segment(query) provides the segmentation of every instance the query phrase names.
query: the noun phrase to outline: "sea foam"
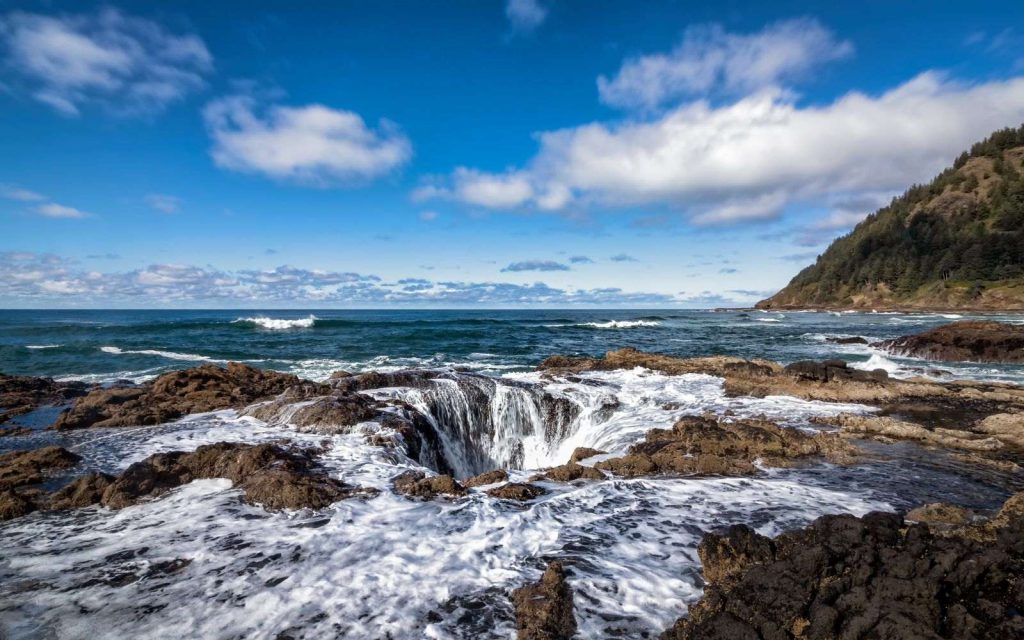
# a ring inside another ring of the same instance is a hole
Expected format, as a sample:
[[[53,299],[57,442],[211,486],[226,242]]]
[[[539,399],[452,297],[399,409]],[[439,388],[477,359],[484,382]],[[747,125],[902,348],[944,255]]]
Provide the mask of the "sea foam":
[[[299,328],[312,328],[317,320],[316,316],[311,315],[306,318],[294,319],[289,319],[273,318],[265,316],[244,317],[236,319],[233,323],[245,323],[255,325],[261,328],[271,330],[283,330]]]

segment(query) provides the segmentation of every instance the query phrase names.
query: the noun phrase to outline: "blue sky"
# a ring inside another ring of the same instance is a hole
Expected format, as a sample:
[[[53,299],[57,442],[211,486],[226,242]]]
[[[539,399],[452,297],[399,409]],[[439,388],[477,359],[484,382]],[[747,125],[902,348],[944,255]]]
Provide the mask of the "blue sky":
[[[381,2],[334,3],[231,2],[121,3],[7,2],[0,9],[0,304],[9,307],[309,307],[710,306],[751,303],[781,287],[833,239],[910,184],[927,180],[972,142],[995,129],[1024,123],[1024,7],[1018,2],[934,3],[642,3],[556,0]]]

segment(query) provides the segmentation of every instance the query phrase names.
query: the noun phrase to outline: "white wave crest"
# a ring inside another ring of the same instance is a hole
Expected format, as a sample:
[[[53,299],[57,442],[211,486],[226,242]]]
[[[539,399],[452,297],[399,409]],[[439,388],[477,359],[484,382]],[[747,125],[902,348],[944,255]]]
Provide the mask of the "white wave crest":
[[[26,348],[32,350],[38,350],[58,348],[64,345],[59,344],[46,344],[44,345],[26,345],[25,349]]]
[[[579,326],[585,326],[603,329],[619,329],[641,327],[661,326],[661,322],[652,320],[611,320],[606,322],[591,322],[583,323]]]
[[[296,328],[309,328],[313,327],[317,319],[312,313],[309,317],[297,319],[287,319],[273,318],[265,316],[259,316],[240,318],[233,321],[233,323],[249,323],[265,329],[274,330],[284,330]]]
[[[115,346],[104,346],[99,349],[105,353],[116,355],[123,355],[127,354],[157,356],[173,360],[186,361],[218,362],[223,363],[228,362],[225,360],[221,360],[202,355],[173,352],[169,351],[144,349],[145,350],[123,350]]]

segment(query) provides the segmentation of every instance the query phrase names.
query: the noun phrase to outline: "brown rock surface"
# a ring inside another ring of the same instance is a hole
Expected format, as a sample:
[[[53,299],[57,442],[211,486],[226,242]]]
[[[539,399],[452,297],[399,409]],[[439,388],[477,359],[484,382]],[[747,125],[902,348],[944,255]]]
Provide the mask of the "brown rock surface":
[[[593,467],[585,466],[571,462],[566,464],[544,470],[543,472],[531,477],[530,480],[549,480],[557,482],[571,482],[582,479],[589,480],[601,480],[605,479],[605,475],[599,470]]]
[[[517,640],[568,640],[572,638],[577,628],[574,613],[573,591],[566,579],[566,575],[561,563],[556,561],[550,563],[539,581],[513,590],[512,596],[518,633]]]
[[[500,469],[496,469],[472,477],[463,481],[462,483],[464,487],[469,488],[487,485],[506,481],[508,477],[507,471]]]
[[[885,440],[912,440],[926,445],[980,452],[992,452],[1002,448],[1003,444],[998,438],[977,434],[967,431],[940,428],[928,429],[922,425],[885,416],[845,414],[834,416],[812,418],[812,423],[838,426],[842,435],[847,437],[880,439]]]
[[[449,475],[427,476],[424,472],[416,470],[410,470],[402,473],[393,480],[396,491],[408,497],[429,500],[444,496],[461,497],[467,494],[466,488]]]
[[[51,495],[49,500],[48,507],[54,510],[80,508],[100,503],[105,491],[116,479],[115,477],[104,473],[92,473],[80,477],[69,483]]]
[[[645,440],[630,447],[628,455],[599,462],[594,467],[627,477],[656,474],[715,475],[749,475],[758,471],[753,462],[759,460],[770,466],[790,466],[804,458],[819,457],[843,463],[854,455],[854,449],[832,434],[821,433],[810,435],[795,429],[784,428],[766,420],[720,421],[712,417],[687,416],[680,419],[670,430],[654,429],[646,433]]]
[[[606,453],[605,451],[587,447],[576,447],[573,451],[570,457],[569,463],[577,463],[582,460],[598,455]]]
[[[15,376],[0,374],[0,425],[19,415],[27,413],[41,406],[59,404],[83,395],[88,391],[88,385],[80,382],[56,382],[49,378],[41,378],[25,376]]]
[[[507,483],[497,487],[490,489],[486,492],[489,496],[501,499],[526,502],[538,497],[547,493],[545,489],[536,485],[525,483]]]
[[[943,503],[931,503],[914,508],[906,514],[905,519],[910,522],[923,523],[933,526],[957,526],[969,524],[973,517],[973,513],[968,509],[955,505]]]
[[[73,468],[80,460],[79,456],[61,447],[49,446],[32,450],[18,450],[0,454],[0,490],[14,489],[43,482],[46,473],[53,470]]]
[[[885,349],[895,354],[933,360],[1014,363],[1024,363],[1024,325],[986,321],[960,321],[915,334],[875,343],[873,346]]]
[[[77,400],[71,409],[61,415],[53,426],[58,429],[75,429],[95,426],[110,427],[161,424],[189,414],[228,408],[240,408],[256,401],[280,394],[290,387],[305,384],[296,376],[252,367],[232,361],[225,368],[209,365],[166,373],[150,383],[130,388],[97,388]]]
[[[907,525],[898,514],[871,513],[861,519],[849,515],[821,517],[803,530],[787,533],[770,542],[743,528],[733,528],[723,535],[709,534],[702,545],[711,564],[710,584],[700,602],[661,636],[663,640],[766,638],[813,640],[848,638],[999,640],[1024,637],[1024,591],[1020,578],[1024,573],[1024,494],[1016,494],[989,524],[962,528],[962,533],[936,535],[924,524]]]

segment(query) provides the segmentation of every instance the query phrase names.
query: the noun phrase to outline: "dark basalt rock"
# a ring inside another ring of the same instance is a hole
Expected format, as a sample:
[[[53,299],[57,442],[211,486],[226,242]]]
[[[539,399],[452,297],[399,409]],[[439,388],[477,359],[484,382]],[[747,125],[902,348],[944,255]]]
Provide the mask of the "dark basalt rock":
[[[131,388],[105,388],[95,389],[77,400],[71,409],[62,414],[52,426],[57,429],[75,429],[95,426],[108,427],[161,424],[189,414],[229,408],[240,408],[257,401],[278,395],[291,387],[308,384],[293,375],[260,369],[233,362],[224,367],[209,365],[164,374],[150,383]]]
[[[856,344],[861,344],[865,345],[870,344],[868,340],[859,336],[853,336],[849,337],[826,337],[826,342],[843,345]]]
[[[871,346],[884,349],[895,354],[931,360],[984,362],[1013,363],[1024,363],[1024,325],[985,321],[959,321],[923,332],[876,343]]]
[[[506,481],[508,477],[507,471],[500,469],[490,471],[486,472],[462,481],[463,487],[470,488],[492,484]]]
[[[734,527],[723,534],[708,534],[700,548],[706,576],[711,583],[700,602],[661,636],[662,640],[757,638],[820,640],[839,638],[1002,640],[1024,637],[1024,591],[1020,578],[1024,573],[1024,496],[1017,494],[990,523],[937,534],[923,524],[908,525],[898,514],[873,513],[860,518],[848,515],[822,517],[804,529],[769,540],[743,527]]]
[[[794,429],[784,428],[766,420],[720,421],[713,417],[686,416],[680,419],[670,430],[656,429],[647,432],[644,440],[630,447],[627,456],[597,462],[593,467],[627,477],[657,474],[711,475],[749,475],[758,472],[754,462],[760,460],[770,466],[791,466],[804,458],[821,457],[837,462],[847,461],[853,454],[853,448],[833,434],[820,433],[811,435]]]
[[[101,492],[100,504],[112,508],[124,508],[145,499],[157,497],[174,488],[197,479],[210,478],[227,478],[243,489],[245,501],[250,504],[259,504],[270,510],[311,508],[318,509],[345,498],[372,495],[374,491],[353,487],[329,476],[316,465],[313,451],[292,449],[276,444],[217,443],[203,446],[192,452],[175,452],[157,454],[130,466]],[[105,479],[77,480],[78,485],[58,492],[58,496],[95,495]]]
[[[15,376],[0,374],[0,425],[13,418],[30,412],[42,406],[62,404],[72,399],[86,394],[90,386],[81,382],[56,382],[52,379],[24,376]]]
[[[467,494],[466,488],[449,475],[442,475],[427,477],[423,471],[410,470],[400,474],[394,479],[393,484],[396,491],[408,497],[426,500],[434,499],[443,496],[461,497]]]
[[[543,488],[532,484],[524,483],[508,483],[491,489],[486,492],[489,496],[501,499],[526,502],[538,497],[548,492]]]
[[[850,368],[845,361],[836,359],[823,361],[798,361],[786,366],[783,372],[802,380],[820,382],[855,381],[885,383],[888,379],[888,373],[882,369],[876,369],[872,371],[864,371]]]
[[[409,369],[395,372],[370,372],[353,375],[340,375],[346,372],[336,372],[337,378],[333,374],[329,384],[337,390],[349,392],[354,392],[393,387],[426,388],[433,384],[432,380],[439,377],[443,377],[447,374],[442,371]]]
[[[577,627],[574,612],[573,592],[566,579],[566,575],[561,563],[556,561],[549,564],[540,581],[515,589],[512,595],[519,640],[569,640],[575,635]]]

